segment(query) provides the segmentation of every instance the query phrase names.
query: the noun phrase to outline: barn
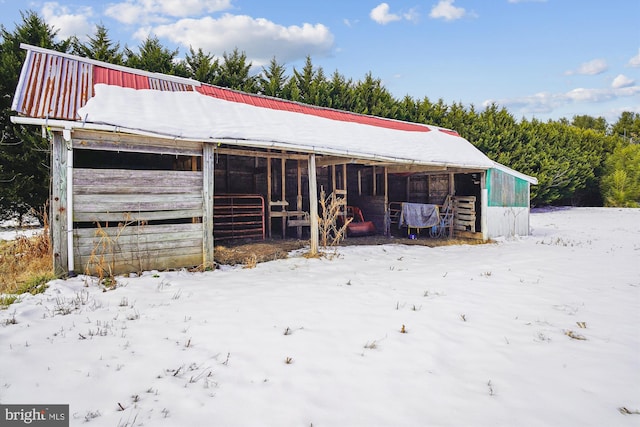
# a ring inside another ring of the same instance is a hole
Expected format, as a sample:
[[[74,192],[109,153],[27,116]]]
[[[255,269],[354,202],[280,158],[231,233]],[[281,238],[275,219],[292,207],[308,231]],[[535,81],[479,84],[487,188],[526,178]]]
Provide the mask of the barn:
[[[311,252],[318,249],[318,195],[331,194],[348,209],[358,209],[377,234],[406,236],[420,233],[486,239],[529,232],[529,189],[537,180],[492,161],[453,130],[345,112],[226,89],[179,77],[141,71],[23,44],[26,56],[13,102],[13,123],[40,126],[51,147],[51,178],[50,219],[55,267],[58,273],[91,272],[106,265],[112,273],[213,265],[214,244],[227,241],[296,238],[309,239]]]

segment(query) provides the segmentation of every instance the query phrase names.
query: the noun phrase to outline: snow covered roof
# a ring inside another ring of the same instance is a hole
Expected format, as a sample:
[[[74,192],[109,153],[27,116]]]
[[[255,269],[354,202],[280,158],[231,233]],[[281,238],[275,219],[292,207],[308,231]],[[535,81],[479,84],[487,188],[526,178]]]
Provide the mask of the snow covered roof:
[[[421,165],[484,169],[493,167],[494,163],[468,141],[453,131],[436,127],[318,107],[206,85],[195,81],[136,70],[31,46],[22,45],[28,52],[12,108],[27,117],[81,122],[83,126],[108,125],[130,133],[152,134],[175,139],[192,139],[301,152],[327,154],[344,157]]]

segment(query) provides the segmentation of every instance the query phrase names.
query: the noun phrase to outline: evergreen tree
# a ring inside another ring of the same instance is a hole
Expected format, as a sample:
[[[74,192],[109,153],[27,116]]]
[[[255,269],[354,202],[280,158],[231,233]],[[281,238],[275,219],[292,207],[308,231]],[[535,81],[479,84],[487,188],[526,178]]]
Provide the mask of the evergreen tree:
[[[606,206],[635,207],[640,207],[640,145],[636,144],[621,143],[614,151],[612,155],[607,159],[605,167],[605,173],[602,180],[602,189],[604,200]]]
[[[604,117],[600,117],[596,118],[586,115],[579,115],[573,117],[571,124],[574,126],[584,129],[590,129],[604,133],[607,131],[607,123]]]
[[[617,122],[612,127],[611,134],[623,137],[627,142],[640,143],[640,113],[623,112]]]
[[[109,37],[107,28],[101,24],[96,27],[94,35],[90,37],[88,43],[85,44],[81,43],[76,39],[74,39],[72,53],[81,56],[117,65],[122,65],[124,62],[124,58],[119,43],[114,43]]]
[[[203,50],[200,47],[197,52],[190,46],[189,53],[185,56],[184,64],[188,73],[188,77],[203,83],[214,84],[219,77],[220,71],[219,60],[214,58],[212,54],[204,54]]]
[[[150,36],[139,45],[138,54],[125,46],[125,65],[132,68],[171,75],[178,75],[186,77],[186,70],[182,67],[176,67],[175,60],[178,54],[178,49],[172,51],[162,45],[156,36]]]
[[[261,94],[269,96],[282,98],[284,94],[284,90],[287,80],[285,66],[278,63],[274,56],[270,61],[268,67],[263,67],[261,75],[258,78],[258,87]]]
[[[313,97],[313,104],[318,106],[327,107],[332,107],[332,102],[330,92],[330,85],[325,76],[323,69],[320,66],[315,73],[314,79],[311,84],[311,94]]]
[[[33,11],[21,12],[22,22],[12,32],[0,25],[0,190],[0,218],[5,218],[17,214],[21,217],[32,209],[41,210],[48,198],[49,180],[49,149],[47,141],[41,137],[41,130],[30,126],[16,125],[10,122],[12,100],[14,96],[22,65],[27,53],[19,47],[22,42],[32,45],[65,52],[69,50],[71,41],[55,42],[56,31],[45,23],[43,19]]]
[[[246,92],[253,93],[257,93],[257,87],[256,78],[250,76],[251,62],[247,62],[247,58],[245,52],[240,52],[236,47],[231,54],[224,52],[223,57],[224,60],[220,67],[220,72],[216,84],[225,87]]]
[[[330,104],[332,108],[348,111],[353,111],[354,107],[354,90],[353,83],[351,79],[348,80],[336,70],[332,75],[331,79],[328,83],[328,89],[330,100]]]
[[[297,87],[298,97],[297,101],[313,105],[316,99],[315,89],[313,84],[316,74],[312,62],[311,57],[307,55],[304,66],[300,72],[294,68],[292,77],[293,83]]]
[[[373,77],[371,72],[368,72],[363,80],[358,82],[355,87],[355,112],[363,114],[371,115],[389,118],[395,118],[398,107],[390,92],[382,85],[381,79]]]

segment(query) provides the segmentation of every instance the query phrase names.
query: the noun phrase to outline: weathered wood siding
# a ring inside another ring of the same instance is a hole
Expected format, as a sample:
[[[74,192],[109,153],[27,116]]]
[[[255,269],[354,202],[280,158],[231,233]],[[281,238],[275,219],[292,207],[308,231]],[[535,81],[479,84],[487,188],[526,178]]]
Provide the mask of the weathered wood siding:
[[[76,271],[95,271],[95,264],[101,256],[111,265],[116,273],[154,269],[174,268],[202,264],[203,260],[203,176],[202,172],[155,170],[75,169],[73,177],[73,217],[75,223],[94,226],[74,228],[75,266]]]

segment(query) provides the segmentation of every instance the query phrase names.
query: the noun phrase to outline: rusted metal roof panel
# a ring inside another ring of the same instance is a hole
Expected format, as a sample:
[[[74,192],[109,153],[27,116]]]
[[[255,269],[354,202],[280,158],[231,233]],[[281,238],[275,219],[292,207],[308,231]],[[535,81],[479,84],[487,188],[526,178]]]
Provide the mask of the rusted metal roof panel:
[[[94,84],[101,83],[136,89],[150,89],[164,91],[193,91],[192,85],[169,80],[160,78],[152,77],[132,72],[127,72],[122,70],[109,68],[96,65],[94,67]]]
[[[52,54],[28,51],[21,76],[21,81],[17,89],[14,109],[18,112],[29,117],[74,120],[78,118],[76,112],[78,108],[82,107],[93,94],[93,66],[80,61]]]
[[[193,86],[191,85],[162,79],[154,78],[149,78],[151,89],[165,91],[171,91],[175,92],[184,91],[193,91]]]
[[[136,89],[150,89],[149,79],[147,76],[125,72],[121,70],[114,69],[98,66],[94,66],[94,83],[96,84],[100,83]]]
[[[202,94],[229,101],[242,103],[258,107],[287,111],[317,116],[333,120],[350,122],[397,130],[420,132],[428,132],[431,130],[428,126],[413,123],[397,121],[378,117],[364,115],[343,111],[325,108],[284,100],[257,95],[253,95],[219,87],[203,84],[195,89]]]

